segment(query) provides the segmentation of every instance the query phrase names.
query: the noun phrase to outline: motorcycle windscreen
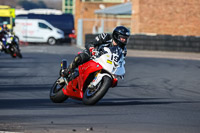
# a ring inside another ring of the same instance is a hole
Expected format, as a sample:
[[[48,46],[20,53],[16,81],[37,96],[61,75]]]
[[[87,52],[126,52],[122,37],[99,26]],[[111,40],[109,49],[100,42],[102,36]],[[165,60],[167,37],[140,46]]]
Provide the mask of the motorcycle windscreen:
[[[124,65],[125,63],[123,53],[122,54],[122,50],[121,48],[117,46],[112,46],[114,47],[104,47],[103,52],[104,54],[100,56],[100,57],[95,60],[96,61],[102,65],[104,69],[113,74],[121,76],[125,74],[125,70]]]

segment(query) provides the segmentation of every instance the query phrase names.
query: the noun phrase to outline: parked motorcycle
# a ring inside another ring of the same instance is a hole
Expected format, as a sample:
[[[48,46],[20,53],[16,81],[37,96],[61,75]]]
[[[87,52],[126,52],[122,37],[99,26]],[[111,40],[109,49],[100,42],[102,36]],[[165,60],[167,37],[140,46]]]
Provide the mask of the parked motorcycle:
[[[22,55],[19,48],[18,42],[15,36],[11,34],[7,34],[9,35],[4,35],[6,36],[2,38],[0,42],[0,50],[5,52],[5,53],[9,54],[14,58],[16,58],[18,56],[20,58],[22,58]],[[7,45],[2,44],[4,43]]]
[[[53,102],[58,103],[64,102],[66,100],[70,97],[71,98],[75,99],[82,100],[83,103],[87,105],[93,105],[95,104],[104,97],[110,87],[114,87],[117,85],[118,79],[119,77],[123,79],[125,72],[124,64],[125,64],[124,56],[121,48],[117,47],[102,47],[104,48],[99,48],[103,50],[101,50],[94,55],[91,60],[79,66],[78,69],[73,72],[70,77],[74,80],[70,81],[67,85],[67,83],[66,79],[62,77],[60,72],[60,77],[56,80],[52,87],[50,91],[50,98]],[[66,60],[62,60],[61,65],[61,69],[60,71],[67,68],[67,62]]]

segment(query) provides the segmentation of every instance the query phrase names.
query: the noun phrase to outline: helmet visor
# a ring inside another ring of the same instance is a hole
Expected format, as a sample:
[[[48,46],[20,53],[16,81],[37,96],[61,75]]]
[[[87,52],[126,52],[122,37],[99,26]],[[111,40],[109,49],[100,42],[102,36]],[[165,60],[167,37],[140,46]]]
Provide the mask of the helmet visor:
[[[127,36],[119,35],[118,37],[118,41],[119,41],[124,44],[127,44],[129,40],[129,37]]]

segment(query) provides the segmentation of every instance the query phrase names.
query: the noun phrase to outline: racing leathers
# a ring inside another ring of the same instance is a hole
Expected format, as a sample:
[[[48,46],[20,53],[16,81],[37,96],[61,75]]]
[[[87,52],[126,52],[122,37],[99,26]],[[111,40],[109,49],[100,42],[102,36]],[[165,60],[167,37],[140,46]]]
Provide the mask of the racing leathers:
[[[4,30],[3,29],[0,33],[0,40],[3,44],[5,48],[6,47],[6,43],[7,37],[6,38],[7,32]]]

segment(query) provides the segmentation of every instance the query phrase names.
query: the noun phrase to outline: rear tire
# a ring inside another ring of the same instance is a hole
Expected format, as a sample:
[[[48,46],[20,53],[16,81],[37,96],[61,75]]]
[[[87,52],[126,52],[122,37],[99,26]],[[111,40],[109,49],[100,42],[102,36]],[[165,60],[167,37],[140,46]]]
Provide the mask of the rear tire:
[[[60,85],[56,82],[58,81],[56,80],[52,87],[50,91],[50,98],[52,102],[57,103],[61,103],[68,99],[68,95],[67,97],[63,92],[62,89],[65,85],[66,84]]]
[[[84,104],[88,105],[92,105],[96,104],[99,100],[103,98],[103,97],[111,86],[112,84],[112,79],[110,77],[106,76],[104,76],[100,82],[96,87],[95,91],[92,92],[91,89],[89,89],[87,88],[84,93],[83,102]]]

